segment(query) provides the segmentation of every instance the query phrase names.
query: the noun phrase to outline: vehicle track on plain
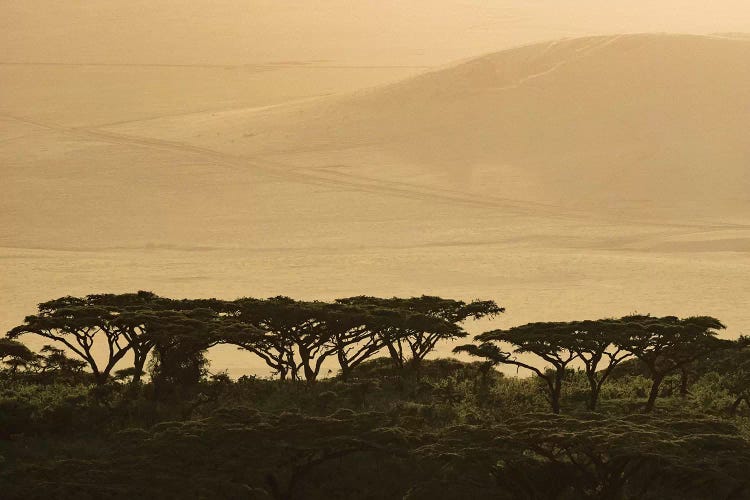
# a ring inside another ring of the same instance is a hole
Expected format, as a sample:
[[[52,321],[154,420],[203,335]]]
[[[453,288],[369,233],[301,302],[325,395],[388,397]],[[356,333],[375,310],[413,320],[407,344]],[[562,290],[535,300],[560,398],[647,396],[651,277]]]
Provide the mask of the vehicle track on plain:
[[[232,154],[183,142],[124,134],[91,127],[73,127],[1,113],[0,117],[69,135],[121,146],[131,146],[193,155],[210,160],[213,164],[241,171],[252,170],[273,179],[321,187],[334,187],[374,194],[379,194],[420,201],[439,201],[459,204],[482,209],[503,209],[503,215],[564,220],[586,220],[612,226],[611,220],[603,216],[555,205],[504,198],[486,197],[478,198],[474,195],[445,188],[435,188],[348,173],[343,173],[330,169],[323,169],[330,175],[322,175],[311,169],[297,169],[276,161]],[[620,219],[618,224],[637,224],[646,226],[707,231],[734,229],[749,229],[750,225],[720,222],[714,223],[696,224]]]
[[[87,127],[72,127],[0,113],[0,117],[13,120],[53,131],[122,146],[133,146],[196,155],[209,160],[216,164],[244,170],[251,169],[272,178],[316,186],[331,186],[378,194],[384,194],[408,199],[452,202],[480,208],[501,208],[515,215],[536,216],[545,209],[550,213],[542,214],[549,217],[563,216],[561,207],[543,205],[508,199],[480,199],[464,193],[440,188],[432,188],[396,181],[390,181],[348,174],[337,176],[315,174],[308,170],[303,172],[278,162],[265,159],[260,160],[240,155],[235,155],[204,147],[176,141],[124,134]]]

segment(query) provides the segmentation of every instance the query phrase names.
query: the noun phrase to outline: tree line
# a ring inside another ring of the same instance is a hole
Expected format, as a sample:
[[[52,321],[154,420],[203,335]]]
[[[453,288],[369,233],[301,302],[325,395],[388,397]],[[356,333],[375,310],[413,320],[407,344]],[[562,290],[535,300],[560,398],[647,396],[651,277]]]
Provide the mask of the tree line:
[[[13,370],[42,370],[50,363],[62,363],[70,369],[88,368],[99,385],[116,376],[129,376],[134,384],[140,383],[149,359],[152,382],[159,387],[198,381],[205,372],[205,352],[214,345],[227,344],[248,351],[263,360],[279,379],[316,382],[327,359],[337,363],[344,380],[363,362],[385,352],[396,368],[419,371],[419,366],[441,341],[468,337],[464,325],[469,319],[494,318],[505,310],[492,300],[465,301],[432,296],[404,298],[352,297],[329,301],[303,301],[281,296],[266,299],[242,298],[234,300],[165,298],[147,291],[125,294],[99,294],[76,297],[67,296],[39,304],[37,313],[26,317],[24,323],[10,330],[0,344],[0,358]],[[690,368],[710,361],[734,367],[730,378],[738,407],[743,401],[750,403],[747,380],[750,364],[746,338],[733,341],[719,339],[716,334],[725,327],[718,319],[706,316],[686,318],[633,315],[615,319],[534,323],[477,334],[475,343],[458,346],[453,351],[481,358],[486,373],[501,363],[529,370],[540,382],[553,413],[560,413],[562,386],[576,367],[584,371],[589,387],[588,408],[595,411],[603,385],[621,365],[637,359],[652,381],[644,411],[653,411],[663,380],[675,372],[687,378]],[[49,346],[37,355],[16,340],[24,334],[37,335],[65,347],[79,359],[67,359],[62,350]],[[132,365],[118,371],[114,369],[132,358]]]
[[[141,291],[133,294],[104,294],[75,297],[68,296],[39,304],[37,313],[26,317],[24,323],[10,330],[6,340],[13,341],[26,334],[33,334],[61,344],[85,363],[99,384],[105,383],[128,354],[132,355],[131,373],[135,383],[143,375],[147,359],[152,355],[155,372],[163,378],[189,378],[200,371],[205,350],[219,344],[233,345],[253,353],[264,361],[280,379],[316,381],[326,360],[336,360],[344,377],[361,363],[386,350],[396,366],[418,365],[435,347],[440,340],[467,336],[461,324],[471,318],[492,317],[504,311],[494,301],[477,301],[468,302],[427,296],[408,298],[351,297],[330,302],[294,300],[288,297],[275,297],[266,299],[244,298],[233,300],[205,299],[172,299]],[[6,342],[3,357],[17,369],[30,365],[29,353],[20,345]],[[107,345],[104,356],[95,348],[96,344]]]

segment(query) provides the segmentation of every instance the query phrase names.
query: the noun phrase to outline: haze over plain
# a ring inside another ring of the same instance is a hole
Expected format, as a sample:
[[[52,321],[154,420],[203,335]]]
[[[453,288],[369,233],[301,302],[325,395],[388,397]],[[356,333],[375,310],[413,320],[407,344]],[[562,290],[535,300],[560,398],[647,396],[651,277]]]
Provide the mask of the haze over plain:
[[[749,9],[741,2],[659,2],[488,2],[480,6],[464,2],[252,2],[97,2],[6,1],[1,2],[0,166],[4,188],[0,206],[0,327],[11,328],[40,301],[65,294],[144,289],[175,296],[287,295],[323,299],[355,294],[404,295],[430,293],[467,298],[493,298],[509,309],[501,324],[647,312],[658,314],[713,314],[729,324],[728,336],[747,331],[750,268],[749,181],[750,64]],[[233,375],[255,369],[231,350],[214,353],[214,369],[230,368]],[[620,35],[648,32],[690,33],[702,36]]]

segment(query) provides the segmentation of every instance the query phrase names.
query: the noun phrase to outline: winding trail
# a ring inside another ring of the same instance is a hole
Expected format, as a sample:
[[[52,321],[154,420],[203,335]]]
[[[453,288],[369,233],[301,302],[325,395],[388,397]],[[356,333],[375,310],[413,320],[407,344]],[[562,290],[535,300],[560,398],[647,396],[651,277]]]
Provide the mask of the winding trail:
[[[539,217],[550,219],[584,220],[610,226],[610,219],[593,213],[552,204],[489,196],[478,197],[474,194],[448,188],[434,187],[343,172],[336,165],[314,168],[297,168],[264,158],[256,158],[228,153],[213,149],[182,142],[119,133],[102,129],[102,125],[83,127],[72,127],[4,113],[0,113],[0,119],[10,120],[74,137],[121,146],[151,149],[195,156],[214,165],[245,172],[249,170],[269,178],[314,186],[332,187],[415,200],[429,200],[485,209],[502,209],[504,215]],[[723,222],[711,223],[680,223],[664,221],[647,221],[623,218],[618,223],[635,223],[645,226],[702,231],[710,231],[732,229],[749,229],[750,225]],[[595,39],[577,50],[578,54],[574,60],[617,41],[618,36]],[[536,78],[549,74],[571,60],[566,60],[543,72],[522,78],[517,84],[522,85]],[[150,119],[126,121],[129,123],[151,120]],[[283,106],[288,103],[280,103],[268,107]],[[318,99],[320,95],[301,100]],[[191,112],[174,115],[195,114]]]
[[[258,173],[277,179],[317,186],[331,186],[378,194],[383,194],[410,199],[444,201],[482,208],[501,208],[515,215],[543,215],[550,217],[569,215],[585,216],[585,214],[563,209],[559,206],[501,198],[487,198],[479,199],[472,195],[453,190],[441,188],[434,188],[396,181],[390,181],[350,174],[325,175],[308,170],[303,172],[283,164],[265,159],[261,160],[226,153],[212,149],[180,142],[147,137],[122,134],[90,127],[71,127],[0,113],[0,118],[8,119],[45,129],[81,138],[122,146],[132,146],[195,155],[214,164],[244,170],[251,169]]]

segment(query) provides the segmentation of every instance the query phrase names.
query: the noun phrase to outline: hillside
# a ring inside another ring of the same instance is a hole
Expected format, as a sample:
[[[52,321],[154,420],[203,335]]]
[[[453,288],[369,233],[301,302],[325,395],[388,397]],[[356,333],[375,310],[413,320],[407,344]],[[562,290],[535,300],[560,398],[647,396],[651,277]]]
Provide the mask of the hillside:
[[[587,210],[625,211],[647,217],[666,214],[672,219],[689,215],[739,221],[748,215],[750,179],[746,174],[750,145],[745,132],[750,122],[750,42],[743,38],[665,35],[626,35],[575,39],[526,46],[473,59],[397,83],[341,96],[326,97],[274,107],[192,115],[137,123],[111,129],[118,133],[152,136],[186,142],[245,157],[261,158],[278,169],[303,167],[319,176],[343,179],[370,177],[452,189],[492,199],[507,198]]]

